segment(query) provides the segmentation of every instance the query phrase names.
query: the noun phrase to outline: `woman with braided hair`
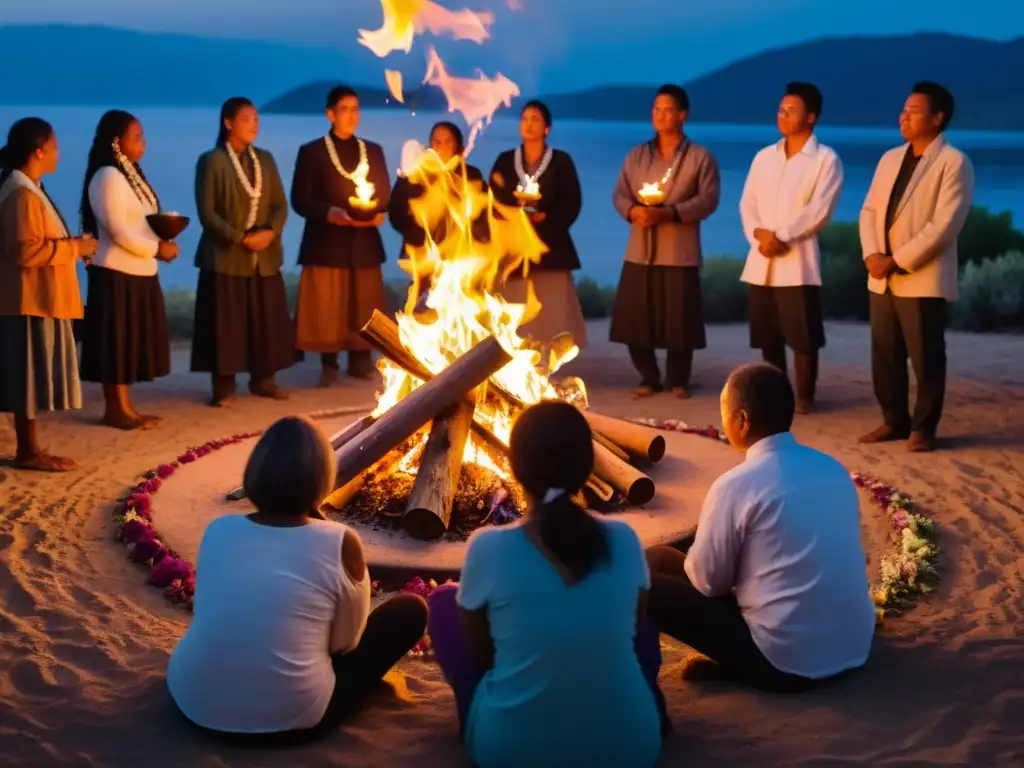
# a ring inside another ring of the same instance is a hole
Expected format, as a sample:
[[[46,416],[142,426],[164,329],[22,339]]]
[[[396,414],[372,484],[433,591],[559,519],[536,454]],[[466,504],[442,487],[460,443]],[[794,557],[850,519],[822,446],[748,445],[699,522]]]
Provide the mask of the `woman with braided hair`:
[[[146,216],[160,212],[159,199],[138,164],[147,148],[140,120],[125,111],[110,110],[100,118],[89,154],[81,200],[81,230],[94,235],[100,243],[88,269],[88,288],[82,344],[81,380],[102,383],[105,401],[104,424],[123,430],[148,429],[160,422],[158,417],[139,414],[129,400],[129,387],[136,382],[147,382],[170,374],[170,352],[166,313],[158,273],[158,261],[170,262],[178,255],[178,244],[162,240],[150,229]]]

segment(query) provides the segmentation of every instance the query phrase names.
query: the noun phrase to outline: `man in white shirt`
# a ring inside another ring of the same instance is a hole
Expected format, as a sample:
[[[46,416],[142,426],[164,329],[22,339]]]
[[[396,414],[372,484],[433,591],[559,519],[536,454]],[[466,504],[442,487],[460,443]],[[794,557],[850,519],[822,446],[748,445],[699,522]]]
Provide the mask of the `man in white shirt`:
[[[940,84],[924,81],[914,85],[900,117],[900,131],[906,143],[887,152],[880,161],[860,214],[860,240],[869,277],[873,391],[883,411],[884,424],[859,439],[868,444],[909,438],[908,446],[911,451],[933,451],[944,402],[947,360],[944,335],[948,302],[957,299],[958,264],[957,239],[970,211],[975,187],[972,162],[943,137],[954,112],[954,96]],[[909,381],[907,370],[908,354],[917,380],[917,396],[913,414],[908,411]]]
[[[832,217],[843,182],[843,167],[836,153],[812,135],[822,110],[822,94],[812,83],[792,82],[788,84],[776,117],[782,139],[759,152],[753,161],[741,196],[740,211],[744,232],[751,246],[741,278],[749,287],[750,346],[761,351],[764,360],[786,372],[786,346],[793,350],[798,414],[813,411],[818,367],[818,350],[825,345],[822,310],[820,254],[816,235]]]
[[[859,496],[848,472],[832,457],[798,443],[790,432],[796,401],[787,376],[775,366],[759,363],[741,367],[732,372],[720,397],[724,430],[732,446],[747,453],[745,461],[719,478],[707,493],[692,546],[686,554],[669,547],[654,547],[647,553],[652,577],[649,610],[656,627],[712,659],[728,676],[769,690],[800,690],[864,664],[870,652],[876,619],[866,575],[866,556],[861,544]]]

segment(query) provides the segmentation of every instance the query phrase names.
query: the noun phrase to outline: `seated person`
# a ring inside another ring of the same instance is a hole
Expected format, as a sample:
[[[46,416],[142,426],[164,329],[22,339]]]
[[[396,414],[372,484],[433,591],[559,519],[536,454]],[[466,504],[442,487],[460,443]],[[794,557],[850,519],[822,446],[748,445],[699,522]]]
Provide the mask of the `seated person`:
[[[798,443],[790,431],[795,411],[794,394],[785,372],[763,363],[739,367],[730,376],[720,397],[722,420],[730,445],[747,453],[745,461],[719,478],[707,493],[693,543],[686,555],[670,547],[655,547],[647,552],[652,578],[650,613],[659,630],[683,642],[718,663],[725,675],[768,690],[800,690],[866,663],[877,618],[870,597],[861,537],[858,493],[847,470],[832,457]]]
[[[653,766],[659,757],[662,724],[668,724],[656,678],[661,661],[657,634],[645,619],[649,575],[637,534],[624,522],[594,517],[571,500],[592,471],[594,460],[591,431],[581,413],[567,403],[548,401],[524,411],[513,428],[510,453],[513,472],[529,497],[529,509],[520,524],[478,530],[470,541],[459,584],[440,587],[430,597],[429,633],[440,667],[454,692],[465,743],[475,764],[483,768],[538,765]]]
[[[352,712],[380,682],[383,675],[421,639],[426,625],[426,603],[418,596],[399,595],[370,612],[370,581],[359,537],[347,526],[321,518],[317,507],[334,486],[334,456],[328,440],[310,420],[290,416],[273,424],[256,444],[244,471],[244,488],[256,511],[248,515],[226,515],[210,522],[199,548],[193,621],[171,655],[166,678],[171,695],[185,717],[200,728],[252,745],[300,742],[324,734]]]

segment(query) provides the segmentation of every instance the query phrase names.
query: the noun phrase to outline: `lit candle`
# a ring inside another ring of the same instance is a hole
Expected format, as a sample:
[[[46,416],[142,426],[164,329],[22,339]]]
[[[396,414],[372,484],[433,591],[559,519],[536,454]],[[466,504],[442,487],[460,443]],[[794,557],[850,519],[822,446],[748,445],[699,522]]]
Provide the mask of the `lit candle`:
[[[534,177],[527,175],[523,184],[517,185],[514,195],[521,203],[536,202],[542,198],[538,183]]]
[[[663,187],[667,183],[672,172],[671,166],[659,181],[644,183],[637,192],[637,196],[642,204],[648,206],[660,205],[665,200],[665,193]]]
[[[368,169],[368,165],[360,165],[353,174],[352,180],[354,184],[356,195],[349,198],[349,204],[354,208],[362,210],[372,210],[376,208],[377,202],[374,198],[375,190],[375,186],[367,180]]]

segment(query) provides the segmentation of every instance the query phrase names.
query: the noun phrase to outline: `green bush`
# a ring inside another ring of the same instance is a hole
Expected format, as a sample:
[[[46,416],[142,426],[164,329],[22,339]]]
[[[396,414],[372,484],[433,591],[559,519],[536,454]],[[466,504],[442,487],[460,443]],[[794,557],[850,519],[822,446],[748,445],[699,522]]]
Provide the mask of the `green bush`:
[[[701,274],[703,314],[707,323],[725,323],[742,322],[747,319],[747,285],[739,280],[744,264],[744,260],[723,256],[713,256],[706,259]]]
[[[1019,250],[996,258],[967,264],[961,275],[959,289],[959,300],[952,305],[953,327],[963,330],[982,332],[1024,329],[1024,255]]]

